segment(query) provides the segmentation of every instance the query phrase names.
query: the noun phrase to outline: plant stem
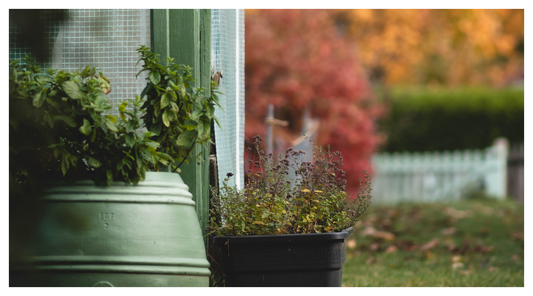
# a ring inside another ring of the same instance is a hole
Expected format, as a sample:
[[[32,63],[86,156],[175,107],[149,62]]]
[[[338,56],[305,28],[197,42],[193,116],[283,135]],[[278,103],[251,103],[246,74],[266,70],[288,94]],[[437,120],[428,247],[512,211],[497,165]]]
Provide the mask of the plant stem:
[[[196,139],[198,135],[199,134],[196,134],[192,144],[188,152],[187,151],[187,155],[189,155],[194,147],[195,145]],[[178,166],[177,165],[173,172],[175,172],[183,163],[186,159],[186,156],[180,163]]]

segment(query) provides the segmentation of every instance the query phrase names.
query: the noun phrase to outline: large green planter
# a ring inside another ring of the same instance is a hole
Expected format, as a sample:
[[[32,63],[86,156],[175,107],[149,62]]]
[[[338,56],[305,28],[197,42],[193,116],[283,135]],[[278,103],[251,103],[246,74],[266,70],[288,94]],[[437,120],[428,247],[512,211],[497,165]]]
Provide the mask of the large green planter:
[[[208,286],[210,273],[201,231],[191,194],[179,175],[174,173],[148,172],[145,181],[134,186],[115,181],[110,187],[97,187],[90,181],[81,181],[71,185],[57,185],[46,188],[43,198],[45,207],[44,214],[30,242],[30,256],[26,262],[10,262],[10,286],[130,286]]]

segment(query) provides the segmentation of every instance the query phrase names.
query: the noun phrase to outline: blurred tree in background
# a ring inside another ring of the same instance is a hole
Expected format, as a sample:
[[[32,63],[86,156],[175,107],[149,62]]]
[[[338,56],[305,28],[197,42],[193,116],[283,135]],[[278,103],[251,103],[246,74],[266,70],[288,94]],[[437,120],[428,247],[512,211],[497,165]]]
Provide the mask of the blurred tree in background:
[[[405,150],[424,151],[428,150],[485,148],[497,137],[503,136],[516,143],[523,140],[523,91],[509,90],[493,93],[492,89],[523,84],[524,68],[524,10],[502,9],[461,9],[457,10],[387,9],[371,10],[359,9],[355,10],[246,10],[246,63],[246,136],[250,138],[256,134],[264,135],[267,104],[273,104],[276,109],[275,118],[289,121],[289,127],[282,131],[295,138],[301,130],[301,118],[306,108],[311,108],[312,116],[321,119],[318,141],[320,145],[329,144],[343,153],[349,183],[355,184],[364,169],[369,171],[370,155],[378,149],[389,151]],[[396,88],[414,87],[413,92],[397,92]]]
[[[360,61],[367,70],[370,80],[378,85],[392,86],[397,85],[428,85],[463,86],[480,85],[495,87],[506,85],[517,76],[523,76],[524,50],[524,9],[435,9],[431,10],[415,9],[342,10],[337,17],[338,24],[344,27],[349,38],[357,42]]]
[[[321,145],[330,145],[333,151],[341,151],[344,158],[344,169],[347,173],[348,185],[357,186],[364,170],[370,171],[370,158],[379,141],[375,131],[375,119],[381,112],[370,90],[370,86],[357,57],[354,43],[346,40],[335,21],[338,11],[331,10],[247,10],[245,21],[245,54],[246,92],[245,96],[246,126],[246,137],[250,139],[257,134],[265,136],[265,120],[267,105],[272,103],[276,109],[275,118],[288,121],[290,126],[284,131],[296,139],[301,129],[301,120],[305,109],[309,108],[313,117],[321,119],[317,142]]]

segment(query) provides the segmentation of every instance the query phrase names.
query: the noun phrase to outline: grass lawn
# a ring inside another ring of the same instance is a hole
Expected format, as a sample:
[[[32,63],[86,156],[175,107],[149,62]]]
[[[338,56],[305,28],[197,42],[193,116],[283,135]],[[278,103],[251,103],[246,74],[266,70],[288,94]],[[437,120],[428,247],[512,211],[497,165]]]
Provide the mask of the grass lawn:
[[[348,240],[347,256],[343,272],[343,287],[398,287],[402,286],[415,287],[524,287],[524,207],[510,200],[500,201],[485,199],[475,199],[446,204],[403,204],[395,206],[386,206],[373,204],[354,228],[354,233]]]

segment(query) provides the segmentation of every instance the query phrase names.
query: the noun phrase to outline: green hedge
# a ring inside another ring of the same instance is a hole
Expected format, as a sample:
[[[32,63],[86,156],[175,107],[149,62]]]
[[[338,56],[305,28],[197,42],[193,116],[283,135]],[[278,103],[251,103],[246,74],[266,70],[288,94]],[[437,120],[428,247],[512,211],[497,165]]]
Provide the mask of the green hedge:
[[[378,123],[380,129],[387,137],[386,143],[381,147],[381,151],[393,152],[398,151],[431,151],[465,149],[478,149],[490,146],[496,137],[505,137],[512,143],[524,143],[524,90],[515,88],[496,89],[478,88],[444,89],[415,89],[397,88],[390,91],[384,99],[390,112]]]

